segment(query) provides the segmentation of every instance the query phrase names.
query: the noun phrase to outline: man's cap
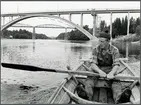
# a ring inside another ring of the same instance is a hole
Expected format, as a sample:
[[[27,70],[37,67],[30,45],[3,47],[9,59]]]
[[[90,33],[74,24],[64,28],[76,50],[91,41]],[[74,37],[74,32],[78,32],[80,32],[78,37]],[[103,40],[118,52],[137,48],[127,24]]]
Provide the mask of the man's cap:
[[[110,34],[105,32],[101,32],[97,35],[98,39],[99,37],[102,38],[106,38],[110,40]]]

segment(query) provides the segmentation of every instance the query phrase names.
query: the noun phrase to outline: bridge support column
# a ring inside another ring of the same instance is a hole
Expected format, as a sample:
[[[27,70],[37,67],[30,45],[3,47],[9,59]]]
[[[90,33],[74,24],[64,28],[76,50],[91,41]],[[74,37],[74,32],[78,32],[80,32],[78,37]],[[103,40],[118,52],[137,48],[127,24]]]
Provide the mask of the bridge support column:
[[[33,27],[32,39],[35,39],[35,27]]]
[[[71,21],[71,14],[69,14],[69,21]]]
[[[67,34],[67,27],[65,27],[65,34],[64,39],[67,40],[68,39]]]
[[[96,33],[96,18],[97,14],[95,12],[91,14],[93,17],[93,37],[95,37]]]
[[[10,16],[9,18],[9,22],[13,20],[13,16]]]
[[[61,15],[62,14],[58,14],[59,18]]]
[[[110,22],[110,34],[111,40],[110,43],[112,40],[112,13],[111,11]]]
[[[9,22],[12,21],[12,17],[9,17]]]
[[[127,30],[127,36],[129,36],[129,32],[130,20],[130,14],[129,16],[130,13],[128,11],[128,17]],[[126,57],[127,59],[129,54],[128,51],[129,46],[127,41],[126,43]]]
[[[82,28],[83,26],[83,13],[81,13],[81,23],[80,24]]]
[[[5,23],[5,17],[3,17],[3,26]]]
[[[12,15],[11,20],[13,20],[13,16]]]
[[[9,17],[9,23],[11,21],[11,17]]]

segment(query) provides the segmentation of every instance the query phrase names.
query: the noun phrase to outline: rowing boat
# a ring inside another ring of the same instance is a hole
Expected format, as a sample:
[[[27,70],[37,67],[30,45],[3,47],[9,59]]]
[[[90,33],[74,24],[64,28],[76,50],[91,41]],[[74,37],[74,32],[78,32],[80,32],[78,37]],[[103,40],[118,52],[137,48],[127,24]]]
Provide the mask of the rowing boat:
[[[53,95],[49,98],[48,103],[49,104],[107,104],[111,103],[114,104],[113,96],[112,91],[109,85],[104,81],[108,81],[108,79],[106,78],[99,78],[97,83],[94,88],[93,101],[90,101],[82,98],[78,96],[77,92],[75,90],[77,86],[79,81],[84,82],[87,77],[87,76],[74,75],[70,74],[69,74],[68,78],[65,78],[60,85],[55,91]],[[126,85],[132,84],[132,86],[131,90],[132,94],[131,93],[130,100],[127,102],[121,104],[140,104],[140,80],[137,80],[136,79],[137,75],[128,65],[124,60],[120,60],[120,66],[118,71],[117,69],[117,76],[121,77],[122,78],[114,79],[113,80],[114,82],[118,82],[120,81],[121,83],[128,84]],[[73,70],[80,71],[87,71],[88,67],[89,69],[90,64],[89,60],[85,60],[75,69]],[[129,78],[131,77],[135,77],[135,78]],[[126,77],[128,78],[123,78]],[[138,82],[135,82],[135,81],[136,80],[136,81]]]

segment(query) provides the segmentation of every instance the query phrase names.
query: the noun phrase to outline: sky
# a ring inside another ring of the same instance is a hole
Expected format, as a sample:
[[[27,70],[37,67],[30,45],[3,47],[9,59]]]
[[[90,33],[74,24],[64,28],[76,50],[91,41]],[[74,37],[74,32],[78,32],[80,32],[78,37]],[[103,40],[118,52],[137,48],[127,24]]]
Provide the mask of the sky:
[[[52,11],[71,10],[78,10],[97,9],[95,10],[104,9],[140,9],[140,1],[103,1],[105,2],[99,1],[59,1],[27,1],[1,1],[1,14],[9,13],[13,13],[30,12],[35,12]],[[25,20],[21,21],[20,23],[28,24],[34,26],[42,24],[55,24],[59,25],[66,26],[66,23],[58,21],[59,20],[53,20],[49,18],[44,18],[40,17],[38,18],[32,18]],[[54,29],[56,28],[50,29],[51,28],[39,29],[40,28],[36,29],[36,33],[42,33],[48,35],[46,36],[54,37],[58,36],[60,32],[65,32],[65,29]],[[83,25],[88,25],[90,29],[93,25],[93,17],[90,15],[83,15]],[[97,23],[99,23],[101,20],[105,20],[108,26],[110,23],[110,14],[105,14],[107,15],[101,14],[103,15],[98,15]],[[76,24],[80,25],[80,15],[72,15],[72,22]],[[128,14],[113,14],[113,18],[112,21],[116,20],[114,19],[117,18],[121,18],[126,16]],[[130,18],[131,16],[134,18],[140,17],[140,14],[138,13],[132,14],[134,13],[130,14]],[[61,17],[66,19],[70,19],[68,15],[63,15]],[[33,29],[31,28],[21,28],[23,29],[27,29],[27,30],[32,32]],[[20,28],[9,28],[10,30],[15,29],[15,30]],[[8,22],[9,20],[9,18],[8,18],[4,21]],[[70,31],[69,29],[66,31]]]

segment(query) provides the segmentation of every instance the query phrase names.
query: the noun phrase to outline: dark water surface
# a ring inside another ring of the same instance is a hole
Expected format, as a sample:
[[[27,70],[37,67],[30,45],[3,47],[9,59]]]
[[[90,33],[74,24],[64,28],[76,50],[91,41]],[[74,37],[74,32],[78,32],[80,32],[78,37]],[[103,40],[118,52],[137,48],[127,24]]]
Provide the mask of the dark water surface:
[[[80,41],[73,41],[53,40],[38,40],[32,41],[34,40],[6,39],[2,39],[1,42],[1,62],[9,63],[26,64],[41,67],[47,68],[58,69],[66,70],[66,66],[69,65],[72,69],[76,67],[79,63],[81,58],[86,59],[90,57],[91,56],[92,46],[91,48],[92,45],[90,41],[84,41],[86,42]],[[19,84],[34,85],[38,86],[43,87],[57,86],[66,76],[69,76],[66,74],[55,73],[43,72],[32,72],[19,70],[6,68],[1,67],[1,81],[10,84]],[[95,42],[96,46],[97,42]]]

